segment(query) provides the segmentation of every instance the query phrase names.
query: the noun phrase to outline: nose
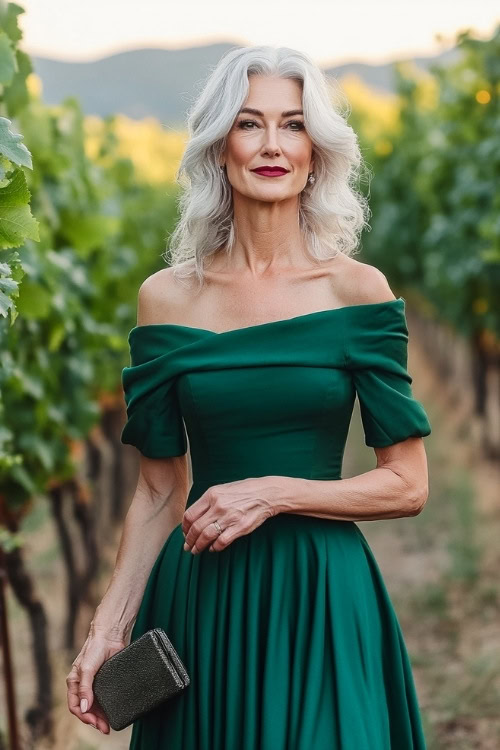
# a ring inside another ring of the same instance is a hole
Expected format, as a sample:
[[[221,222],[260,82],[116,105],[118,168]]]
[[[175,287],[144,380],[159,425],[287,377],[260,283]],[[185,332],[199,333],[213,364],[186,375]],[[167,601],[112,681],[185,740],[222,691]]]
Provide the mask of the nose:
[[[281,151],[276,127],[271,126],[263,129],[263,143],[262,148],[265,153],[272,154],[279,154]]]

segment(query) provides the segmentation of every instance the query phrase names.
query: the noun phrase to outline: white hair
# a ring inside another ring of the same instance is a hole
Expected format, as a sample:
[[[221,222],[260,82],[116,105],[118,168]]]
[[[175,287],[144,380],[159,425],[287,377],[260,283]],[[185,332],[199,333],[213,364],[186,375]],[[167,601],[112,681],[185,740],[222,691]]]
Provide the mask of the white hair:
[[[287,47],[255,46],[233,48],[226,53],[210,73],[188,113],[187,123],[189,139],[176,176],[177,181],[184,189],[178,200],[180,219],[170,237],[170,246],[162,257],[173,266],[175,277],[195,276],[203,283],[204,260],[224,247],[229,254],[235,241],[232,189],[225,171],[220,168],[220,158],[225,148],[227,136],[249,94],[249,75],[256,74],[295,79],[301,84],[305,128],[313,144],[315,182],[306,184],[299,197],[299,224],[304,234],[309,254],[317,261],[328,260],[340,252],[352,256],[358,245],[361,232],[368,224],[370,212],[367,200],[356,188],[355,183],[364,170],[369,177],[371,173],[362,158],[356,134],[345,118],[350,114],[350,107],[338,83],[328,79],[307,54]]]

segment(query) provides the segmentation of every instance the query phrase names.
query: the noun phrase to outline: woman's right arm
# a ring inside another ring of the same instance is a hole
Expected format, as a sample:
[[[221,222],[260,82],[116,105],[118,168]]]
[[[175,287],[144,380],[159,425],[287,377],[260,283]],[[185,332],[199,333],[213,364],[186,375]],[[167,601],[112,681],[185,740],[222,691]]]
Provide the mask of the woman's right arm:
[[[186,454],[179,456],[152,459],[141,454],[138,483],[125,519],[117,553],[115,567],[109,584],[91,622],[88,636],[66,679],[68,690],[67,696],[69,710],[83,722],[95,726],[106,734],[111,730],[103,712],[94,697],[92,687],[94,675],[102,664],[115,653],[126,646],[142,600],[148,578],[154,563],[167,538],[175,527],[181,523],[187,499],[189,480],[188,458]],[[139,292],[138,313],[138,326],[154,322],[154,316],[158,314],[157,284],[159,273],[145,281]],[[163,287],[165,292],[165,274],[162,273]],[[87,701],[87,706],[80,703]]]
[[[105,734],[109,734],[110,728],[104,713],[94,697],[92,686],[95,674],[101,665],[115,653],[126,646],[141,602],[149,575],[155,561],[171,531],[182,521],[188,490],[188,473],[187,454],[168,458],[148,458],[141,456],[141,468],[136,490],[126,516],[111,580],[91,622],[88,636],[66,679],[69,710],[85,724],[91,724]],[[87,706],[81,703],[86,700]]]
[[[87,638],[66,679],[69,710],[83,722],[95,726],[106,734],[111,730],[102,709],[94,699],[92,687],[94,676],[101,665],[115,653],[126,646],[140,605],[151,569],[169,534],[182,520],[188,492],[188,473],[187,454],[182,456],[157,459],[152,459],[142,456],[138,484],[126,516],[117,554],[115,567],[108,587],[93,617]],[[81,705],[86,700],[87,706]]]
[[[132,629],[152,567],[169,534],[182,521],[188,490],[187,454],[182,456],[160,459],[140,458],[140,473],[137,487],[126,516],[111,580],[91,623],[90,632],[101,632],[112,638],[126,640]]]

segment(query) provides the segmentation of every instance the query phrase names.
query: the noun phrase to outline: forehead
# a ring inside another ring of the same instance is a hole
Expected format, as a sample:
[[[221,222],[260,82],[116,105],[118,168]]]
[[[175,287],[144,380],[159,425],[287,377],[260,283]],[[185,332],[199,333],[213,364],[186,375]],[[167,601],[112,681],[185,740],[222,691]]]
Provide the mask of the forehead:
[[[243,106],[258,109],[265,114],[272,114],[281,115],[284,110],[301,109],[302,105],[302,89],[301,82],[294,79],[253,74],[249,76],[249,92],[246,100]]]

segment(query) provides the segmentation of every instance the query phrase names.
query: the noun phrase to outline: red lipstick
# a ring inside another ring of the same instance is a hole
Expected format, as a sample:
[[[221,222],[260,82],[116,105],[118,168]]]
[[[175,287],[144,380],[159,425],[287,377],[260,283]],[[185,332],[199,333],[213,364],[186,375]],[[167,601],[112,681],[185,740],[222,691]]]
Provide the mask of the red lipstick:
[[[270,177],[274,177],[281,176],[288,173],[289,170],[285,168],[276,166],[261,166],[250,171],[252,171],[263,176]]]

